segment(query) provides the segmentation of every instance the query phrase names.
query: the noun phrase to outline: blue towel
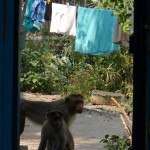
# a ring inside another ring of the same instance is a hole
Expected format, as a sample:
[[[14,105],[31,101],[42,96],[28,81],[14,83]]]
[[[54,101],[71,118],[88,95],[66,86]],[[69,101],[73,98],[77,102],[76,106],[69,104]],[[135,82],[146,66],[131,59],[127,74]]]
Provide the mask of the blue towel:
[[[78,7],[77,26],[76,38],[75,43],[75,51],[87,54],[96,55],[107,54],[109,53],[120,49],[120,47],[118,44],[114,44],[113,41],[114,34],[117,21],[117,20],[116,16],[112,16],[113,10],[103,10],[92,8],[90,8]]]

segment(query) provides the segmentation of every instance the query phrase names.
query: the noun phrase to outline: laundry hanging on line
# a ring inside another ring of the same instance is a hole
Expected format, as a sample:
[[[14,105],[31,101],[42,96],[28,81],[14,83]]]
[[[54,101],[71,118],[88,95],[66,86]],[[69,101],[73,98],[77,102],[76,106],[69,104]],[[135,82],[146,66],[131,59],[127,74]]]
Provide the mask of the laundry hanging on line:
[[[122,32],[122,27],[119,23],[118,18],[117,19],[117,23],[115,31],[114,38],[113,42],[116,44],[117,44],[121,45],[125,47],[129,47],[129,35],[125,33]]]
[[[25,12],[23,24],[26,30],[27,31],[31,31],[36,32],[40,31],[41,25],[41,23],[44,23],[46,19],[47,20],[51,20],[52,2],[58,3],[62,1],[60,0],[47,0],[47,2],[46,4],[46,0],[28,0],[27,3],[26,11]],[[56,4],[56,6],[54,6],[53,13],[53,18],[50,29],[50,32],[53,32],[63,34],[76,36],[76,8],[75,6],[71,6],[59,4]],[[129,35],[125,33],[122,32],[122,28],[117,19],[117,24],[116,24],[114,36],[113,43],[125,46],[125,47],[129,47]],[[130,19],[132,23],[133,21],[133,14],[131,18]],[[93,56],[98,54],[94,52],[94,55],[92,51]],[[100,21],[102,21],[102,17],[101,15]],[[89,9],[93,9],[94,11],[94,8],[86,8]],[[91,54],[91,51],[87,53]],[[78,15],[78,19],[80,16],[81,15]],[[102,10],[105,11],[109,11],[107,10]],[[63,8],[64,6],[64,9],[60,9]],[[130,27],[133,28],[133,26]],[[105,48],[104,51],[106,51]],[[84,26],[84,21],[83,24]],[[75,50],[78,51],[80,50]],[[67,10],[66,8],[67,6]]]
[[[114,44],[113,41],[114,34],[117,20],[116,16],[112,16],[112,12],[113,14],[114,10],[103,10],[92,8],[90,8],[78,7],[77,26],[76,38],[75,43],[75,51],[78,52],[93,55],[98,55],[107,54],[109,53],[120,49],[120,47],[118,44]]]
[[[54,32],[59,34],[70,35],[75,36],[76,34],[76,6],[71,6],[62,4],[52,3],[52,15],[50,28],[50,32]]]
[[[46,1],[42,0],[28,0],[27,3],[26,10],[24,16],[23,26],[25,27],[26,31],[31,31],[36,32],[40,31],[41,26],[42,25],[40,24],[45,22],[44,15],[45,17]]]
[[[114,38],[113,42],[117,44],[121,45],[127,48],[128,46],[129,48],[129,37],[130,35],[126,33],[125,34],[122,30],[122,27],[120,23],[119,25],[119,18],[117,18],[117,23],[115,31]],[[129,19],[132,25],[131,25],[129,29],[132,34],[133,32],[133,28],[134,24],[133,21],[134,15],[133,11],[128,11],[129,15],[130,13],[131,15]]]

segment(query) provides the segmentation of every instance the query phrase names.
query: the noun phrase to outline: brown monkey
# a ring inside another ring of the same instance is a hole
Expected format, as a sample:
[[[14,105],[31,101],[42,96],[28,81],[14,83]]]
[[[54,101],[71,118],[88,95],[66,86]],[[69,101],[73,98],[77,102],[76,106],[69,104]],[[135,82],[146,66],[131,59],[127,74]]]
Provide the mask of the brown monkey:
[[[75,118],[76,114],[78,113],[82,113],[83,109],[84,102],[83,97],[81,94],[72,94],[70,95],[64,99],[56,100],[58,101],[48,102],[34,101],[30,101],[22,99],[21,103],[21,107],[20,126],[20,134],[24,131],[25,119],[25,117],[29,118],[31,120],[36,123],[40,125],[42,125],[45,120],[45,112],[51,111],[53,110],[57,110],[63,113],[64,119],[67,125],[67,126],[71,126],[70,125]]]
[[[64,120],[63,115],[60,111],[55,110],[53,111],[47,112],[46,115],[47,119],[44,121],[41,132],[41,139],[38,150],[46,150],[74,150],[74,143],[73,138]]]

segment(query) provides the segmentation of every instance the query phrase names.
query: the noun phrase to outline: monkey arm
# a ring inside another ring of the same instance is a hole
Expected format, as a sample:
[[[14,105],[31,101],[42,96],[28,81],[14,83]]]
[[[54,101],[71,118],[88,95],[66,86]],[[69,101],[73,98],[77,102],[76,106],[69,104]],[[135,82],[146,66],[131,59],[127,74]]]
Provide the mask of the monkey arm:
[[[45,150],[46,148],[47,143],[47,139],[45,138],[41,138],[40,144],[39,145],[38,150]]]
[[[46,149],[48,137],[47,136],[45,133],[46,133],[44,129],[46,128],[42,128],[41,135],[41,140],[39,145],[38,150],[45,150]]]

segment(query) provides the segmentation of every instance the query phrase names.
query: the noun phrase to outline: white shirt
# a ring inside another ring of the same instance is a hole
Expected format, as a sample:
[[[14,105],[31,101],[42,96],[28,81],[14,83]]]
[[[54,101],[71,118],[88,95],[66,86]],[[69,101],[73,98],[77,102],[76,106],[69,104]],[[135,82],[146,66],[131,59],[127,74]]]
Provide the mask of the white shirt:
[[[76,34],[76,8],[75,6],[71,6],[62,4],[52,3],[52,19],[51,21],[50,32],[60,33],[59,34],[71,35],[75,36]]]

